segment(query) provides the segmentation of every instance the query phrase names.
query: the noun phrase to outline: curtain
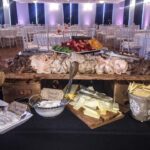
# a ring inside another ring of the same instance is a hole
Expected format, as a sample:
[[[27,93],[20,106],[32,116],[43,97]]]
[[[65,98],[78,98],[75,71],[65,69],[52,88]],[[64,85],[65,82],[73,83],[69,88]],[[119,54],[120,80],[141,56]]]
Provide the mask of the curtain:
[[[16,2],[12,0],[9,0],[10,4],[10,13],[11,21],[11,25],[15,25],[18,24],[18,18],[17,13]]]
[[[124,14],[123,21],[124,25],[128,25],[129,15],[129,10],[130,0],[125,0],[124,10]]]
[[[136,2],[134,14],[134,22],[136,25],[140,25],[140,29],[141,27],[142,21],[143,7],[143,0],[136,0]]]
[[[72,6],[71,19],[71,25],[78,24],[78,4],[73,3]]]
[[[104,24],[112,24],[112,18],[113,8],[113,4],[106,3],[105,6],[104,19]]]
[[[2,0],[0,0],[0,24],[4,24],[4,17],[3,4]]]
[[[70,22],[70,4],[68,3],[64,3],[63,5],[64,19],[64,23],[69,24]]]
[[[44,5],[43,3],[37,3],[37,12],[38,24],[45,24],[45,18]]]
[[[29,14],[30,24],[36,24],[36,15],[35,4],[33,3],[29,3],[28,6],[29,10]]]
[[[96,12],[95,23],[99,25],[99,24],[103,24],[103,12],[104,4],[97,4],[96,7]]]

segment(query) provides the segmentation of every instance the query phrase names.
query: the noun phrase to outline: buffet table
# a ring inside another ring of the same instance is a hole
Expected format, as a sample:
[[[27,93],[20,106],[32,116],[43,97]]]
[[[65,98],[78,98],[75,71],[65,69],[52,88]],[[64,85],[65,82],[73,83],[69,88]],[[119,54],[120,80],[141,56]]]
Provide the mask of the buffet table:
[[[128,113],[124,119],[123,119],[108,125],[92,130],[90,129],[70,112],[66,109],[61,115],[55,118],[50,119],[46,119],[39,116],[34,113],[34,115],[29,121],[22,125],[3,135],[0,135],[0,144],[1,150],[13,149],[17,150],[18,149],[22,149],[20,150],[26,149],[30,150],[37,149],[43,150],[48,149],[59,150],[75,150],[79,149],[94,150],[101,150],[99,149],[106,150],[104,149],[111,150],[109,149],[120,150],[142,149],[146,150],[149,149],[150,127],[150,122],[140,123],[131,118],[131,117]]]

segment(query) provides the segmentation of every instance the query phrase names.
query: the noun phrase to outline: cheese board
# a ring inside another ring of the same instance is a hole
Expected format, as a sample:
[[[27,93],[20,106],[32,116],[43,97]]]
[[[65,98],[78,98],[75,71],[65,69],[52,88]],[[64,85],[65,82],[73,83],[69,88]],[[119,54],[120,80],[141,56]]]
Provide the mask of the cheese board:
[[[100,119],[96,119],[85,115],[83,114],[82,109],[78,110],[76,110],[69,104],[67,107],[74,115],[82,121],[91,129],[93,129],[106,125],[121,119],[125,116],[121,113],[122,112],[116,114],[109,112],[108,111],[106,118],[105,116],[105,120],[101,118]]]

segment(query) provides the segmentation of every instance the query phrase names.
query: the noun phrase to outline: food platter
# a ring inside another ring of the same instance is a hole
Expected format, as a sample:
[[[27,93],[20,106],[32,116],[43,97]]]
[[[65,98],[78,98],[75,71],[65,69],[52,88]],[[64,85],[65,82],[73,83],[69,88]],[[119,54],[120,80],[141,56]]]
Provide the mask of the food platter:
[[[95,53],[101,51],[101,49],[97,50],[85,50],[80,52],[76,52],[74,53],[80,54],[84,54]],[[55,52],[61,54],[71,55],[70,54],[70,53],[63,52],[57,51],[53,49],[52,49],[49,51]],[[73,50],[72,52],[74,52]],[[103,49],[103,48],[102,47],[102,49]]]

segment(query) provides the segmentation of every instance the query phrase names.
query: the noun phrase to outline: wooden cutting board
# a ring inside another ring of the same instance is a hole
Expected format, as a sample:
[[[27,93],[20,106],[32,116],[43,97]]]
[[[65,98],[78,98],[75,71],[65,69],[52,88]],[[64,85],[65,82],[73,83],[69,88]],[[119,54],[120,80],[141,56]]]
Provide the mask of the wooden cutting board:
[[[68,105],[67,108],[76,116],[87,125],[90,129],[94,129],[105,125],[113,122],[123,118],[125,116],[121,113],[115,114],[110,112],[105,116],[105,120],[101,118],[100,119],[96,119],[85,115],[83,114],[82,110],[78,110],[78,111],[74,109],[73,108],[71,105]]]

